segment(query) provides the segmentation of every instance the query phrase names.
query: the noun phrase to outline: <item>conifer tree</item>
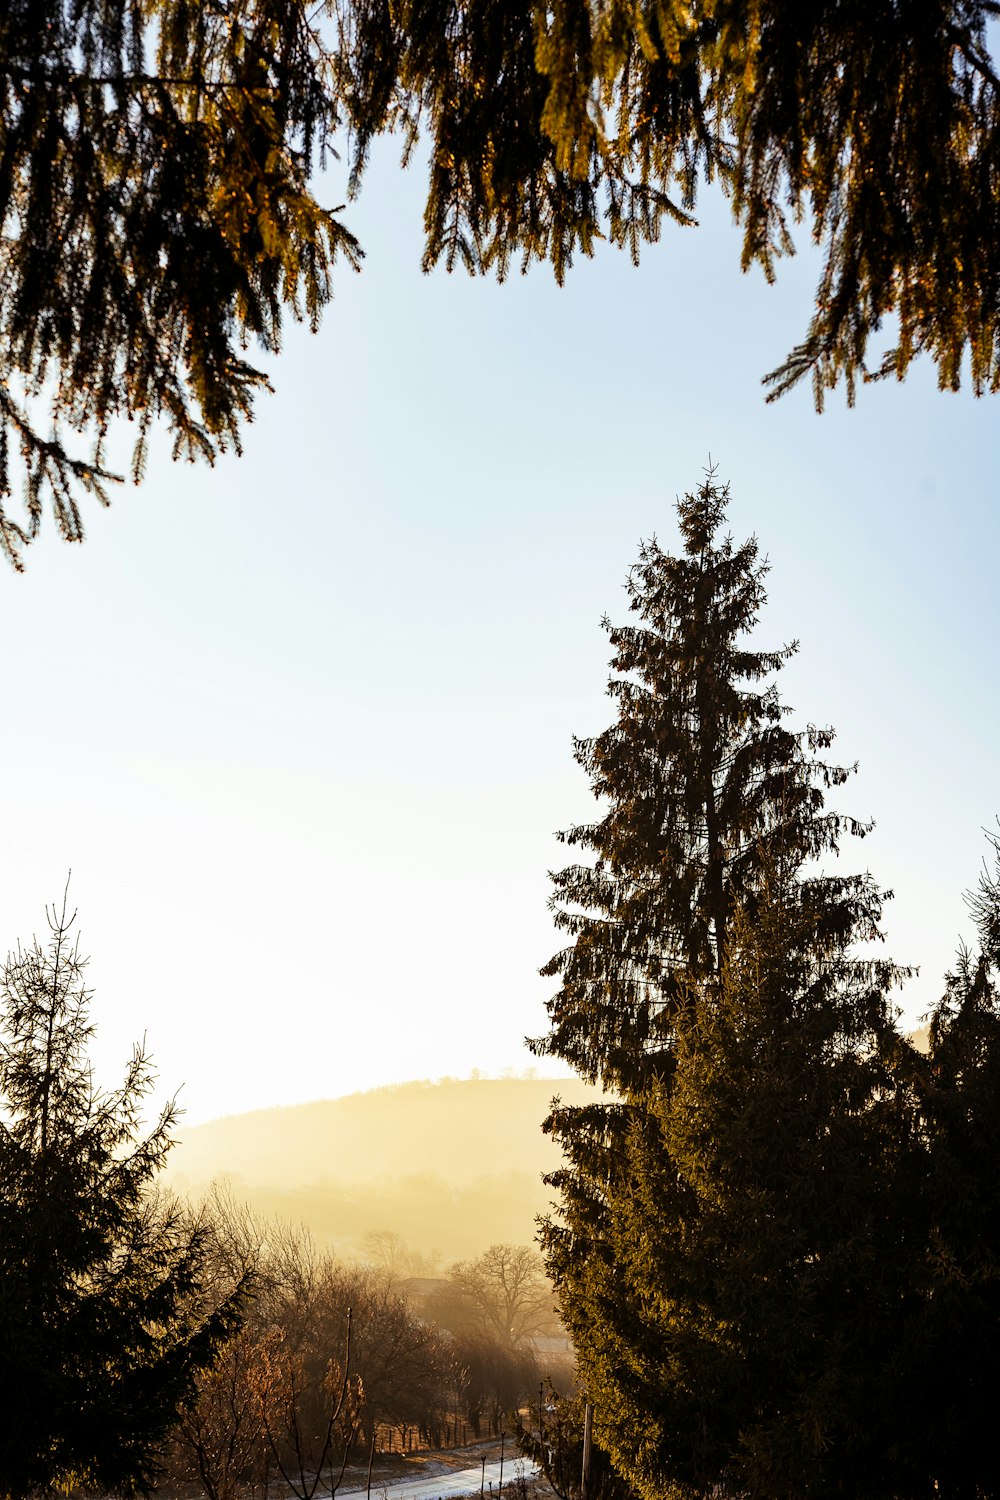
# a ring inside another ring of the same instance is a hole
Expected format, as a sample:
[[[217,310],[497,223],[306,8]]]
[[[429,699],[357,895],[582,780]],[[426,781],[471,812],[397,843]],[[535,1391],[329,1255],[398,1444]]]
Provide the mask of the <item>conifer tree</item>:
[[[984,867],[978,886],[967,898],[979,939],[974,950],[962,944],[941,999],[930,1014],[929,1053],[917,1070],[917,1106],[920,1124],[919,1177],[907,1197],[919,1206],[921,1254],[910,1270],[919,1298],[899,1360],[905,1383],[901,1412],[909,1419],[899,1450],[899,1464],[916,1486],[928,1479],[945,1500],[1000,1494],[994,1438],[997,1351],[1000,1346],[1000,841],[992,836],[993,870]]]
[[[770,1496],[894,1494],[898,1393],[893,1374],[913,1252],[900,1219],[898,1169],[907,1141],[907,1109],[891,1067],[894,1038],[885,1002],[892,966],[856,961],[817,934],[816,891],[768,885],[756,901],[753,920],[736,910],[720,983],[695,986],[684,1024],[678,1026],[670,1082],[654,1085],[627,1143],[627,1172],[614,1179],[609,1196],[613,1278],[597,1285],[604,1326],[585,1334],[599,1390],[612,1393],[604,1418],[614,1431],[613,1450],[643,1493],[700,1493],[720,1483],[730,1493]],[[644,1432],[641,1454],[633,1454],[637,1420]]]
[[[248,1278],[213,1296],[211,1227],[150,1190],[171,1144],[174,1109],[169,1105],[149,1134],[141,1133],[141,1111],[153,1079],[146,1054],[137,1048],[120,1090],[105,1094],[94,1087],[86,1047],[93,1033],[81,959],[71,933],[74,917],[63,908],[50,914],[50,940],[10,955],[0,977],[0,1381],[4,1411],[0,1429],[0,1495],[10,1500],[80,1485],[102,1493],[148,1492],[154,1478],[156,1450],[226,1337],[240,1326]]]
[[[889,1359],[889,1331],[860,1292],[890,1232],[884,1190],[906,1128],[888,1061],[896,1041],[886,992],[899,973],[891,964],[852,957],[855,942],[877,938],[883,897],[868,875],[830,875],[820,865],[844,833],[865,834],[869,826],[826,809],[825,794],[849,773],[821,758],[833,738],[829,730],[790,731],[772,679],[793,648],[760,652],[746,643],[765,598],[756,544],[720,537],[728,494],[710,472],[700,490],[679,502],[681,556],[647,542],[627,585],[637,625],[611,627],[615,724],[575,750],[606,810],[600,820],[562,835],[595,858],[554,874],[556,922],[573,940],[543,971],[562,979],[538,1051],[564,1058],[613,1097],[580,1110],[555,1108],[548,1122],[567,1159],[550,1180],[561,1191],[561,1214],[543,1229],[543,1244],[596,1413],[596,1431],[624,1475],[646,1496],[701,1493],[720,1484],[736,1493],[783,1496],[884,1477],[882,1425],[870,1409],[857,1421],[873,1343],[883,1334],[879,1362]]]

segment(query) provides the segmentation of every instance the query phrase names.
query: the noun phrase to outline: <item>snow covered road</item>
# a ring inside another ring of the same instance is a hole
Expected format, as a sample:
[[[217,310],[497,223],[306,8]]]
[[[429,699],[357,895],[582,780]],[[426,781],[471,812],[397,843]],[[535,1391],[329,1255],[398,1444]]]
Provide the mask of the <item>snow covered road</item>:
[[[523,1471],[525,1478],[532,1478],[536,1471],[534,1465],[515,1454],[504,1459],[502,1466],[499,1461],[486,1462],[485,1473],[481,1464],[462,1470],[444,1471],[440,1474],[419,1479],[406,1479],[386,1484],[372,1484],[371,1500],[415,1500],[450,1500],[479,1493],[482,1487],[487,1497],[491,1495],[497,1500],[502,1475],[504,1492]],[[337,1492],[341,1500],[365,1495],[367,1491],[363,1488]]]

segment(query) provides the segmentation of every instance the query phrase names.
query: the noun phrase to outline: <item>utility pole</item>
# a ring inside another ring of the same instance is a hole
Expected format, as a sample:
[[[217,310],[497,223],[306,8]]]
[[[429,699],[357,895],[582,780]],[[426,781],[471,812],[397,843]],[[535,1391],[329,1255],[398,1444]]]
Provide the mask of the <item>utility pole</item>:
[[[581,1500],[589,1500],[589,1487],[591,1456],[592,1426],[593,1407],[588,1400],[585,1405],[581,1483]]]
[[[369,1457],[367,1475],[366,1500],[371,1500],[371,1492],[372,1474],[377,1431],[377,1423],[373,1423],[373,1427]]]

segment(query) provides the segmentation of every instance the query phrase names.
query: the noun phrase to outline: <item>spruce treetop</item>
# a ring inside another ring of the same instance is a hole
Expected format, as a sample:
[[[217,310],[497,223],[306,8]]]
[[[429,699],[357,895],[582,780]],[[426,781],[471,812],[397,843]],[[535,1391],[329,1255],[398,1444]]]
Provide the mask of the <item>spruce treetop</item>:
[[[613,649],[608,690],[618,709],[615,722],[600,735],[575,742],[575,756],[606,810],[598,822],[574,827],[558,835],[563,843],[592,853],[593,863],[572,865],[552,875],[555,925],[573,940],[541,972],[562,977],[562,988],[551,1004],[552,1031],[536,1048],[571,1062],[584,1076],[615,1089],[636,1087],[665,1048],[690,981],[718,981],[725,963],[729,921],[736,903],[752,906],[767,863],[777,860],[794,869],[836,848],[842,831],[865,834],[868,825],[825,809],[825,790],[843,784],[850,771],[822,758],[833,737],[829,729],[789,730],[773,678],[797,647],[754,650],[746,643],[764,602],[765,563],[753,538],[738,546],[722,530],[729,493],[710,470],[700,488],[677,503],[683,553],[670,557],[655,540],[644,543],[627,583],[629,606],[641,623],[625,627],[603,621]],[[862,891],[858,880],[828,878],[830,925],[845,921],[845,905]]]

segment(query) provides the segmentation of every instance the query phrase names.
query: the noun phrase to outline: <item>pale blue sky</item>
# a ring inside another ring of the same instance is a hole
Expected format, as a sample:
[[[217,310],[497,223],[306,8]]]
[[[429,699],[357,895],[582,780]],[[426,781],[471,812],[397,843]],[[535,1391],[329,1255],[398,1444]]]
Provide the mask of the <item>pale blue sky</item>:
[[[674,495],[697,485],[710,453],[731,485],[733,533],[756,532],[773,566],[762,640],[802,642],[781,687],[797,718],[836,724],[840,757],[862,767],[837,804],[879,825],[867,843],[844,851],[843,868],[868,867],[897,893],[887,924],[892,955],[923,970],[903,999],[914,1016],[935,997],[965,920],[961,891],[973,882],[1000,799],[995,657],[998,628],[997,400],[938,394],[932,368],[917,368],[905,385],[864,389],[853,412],[837,394],[819,418],[806,388],[768,408],[758,382],[804,331],[813,295],[811,256],[783,265],[777,288],[739,273],[737,238],[708,201],[701,231],[669,232],[638,269],[612,250],[576,267],[563,291],[543,268],[502,285],[420,272],[420,181],[399,175],[388,151],[373,164],[362,202],[347,214],[369,252],[361,277],[344,270],[320,335],[292,329],[241,459],[193,469],[154,453],[144,488],[119,494],[109,514],[88,512],[88,543],[74,550],[47,538],[31,551],[27,576],[0,575],[8,702],[2,942],[30,935],[71,865],[85,948],[92,956],[99,1075],[109,1083],[144,1031],[167,1090],[182,1084],[189,1121],[423,1076],[529,1066],[521,1038],[544,1029],[545,982],[535,972],[553,951],[545,872],[564,858],[551,833],[593,809],[570,739],[610,721],[602,614],[624,615],[623,583],[642,536],[674,540]]]

